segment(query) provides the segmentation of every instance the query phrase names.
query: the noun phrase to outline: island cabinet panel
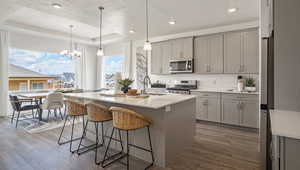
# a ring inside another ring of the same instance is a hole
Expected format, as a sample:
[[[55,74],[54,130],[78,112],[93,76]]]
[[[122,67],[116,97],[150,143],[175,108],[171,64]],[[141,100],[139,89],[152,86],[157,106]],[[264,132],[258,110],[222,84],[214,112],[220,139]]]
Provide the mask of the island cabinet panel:
[[[247,30],[233,32],[225,33],[224,38],[224,72],[227,73],[258,73],[259,48],[259,44],[258,31],[257,29],[251,29]]]
[[[189,37],[185,38],[182,38],[171,40],[171,44],[172,52],[171,60],[181,60],[192,59],[193,57],[193,37]]]
[[[214,34],[216,35],[203,36],[195,38],[195,67],[196,73],[223,73],[223,34]]]
[[[193,95],[197,95],[196,104],[196,119],[201,120],[203,120],[215,122],[220,122],[221,115],[220,112],[220,94],[218,93],[210,93],[192,92]]]
[[[169,41],[165,41],[163,42],[153,43],[152,47],[151,56],[151,74],[169,74],[169,63],[171,55],[171,42]]]

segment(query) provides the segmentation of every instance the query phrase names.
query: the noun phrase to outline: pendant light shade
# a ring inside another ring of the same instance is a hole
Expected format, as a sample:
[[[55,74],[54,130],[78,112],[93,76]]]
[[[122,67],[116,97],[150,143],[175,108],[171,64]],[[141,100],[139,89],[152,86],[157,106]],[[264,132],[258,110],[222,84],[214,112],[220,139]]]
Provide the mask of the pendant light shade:
[[[60,55],[64,56],[68,56],[72,59],[76,59],[74,58],[79,57],[81,56],[81,52],[80,52],[76,50],[77,48],[77,47],[76,45],[74,50],[73,47],[73,27],[75,26],[71,25],[69,26],[70,28],[70,45],[69,50],[64,50],[60,52]]]
[[[148,0],[146,0],[146,41],[144,45],[144,50],[146,51],[150,51],[152,50],[152,46],[149,40],[149,11]]]
[[[102,46],[102,14],[104,9],[105,8],[101,6],[98,8],[100,12],[100,16],[99,21],[100,25],[99,29],[100,33],[99,40],[100,38],[99,43],[99,47],[97,52],[97,56],[99,57],[104,56],[104,52]]]

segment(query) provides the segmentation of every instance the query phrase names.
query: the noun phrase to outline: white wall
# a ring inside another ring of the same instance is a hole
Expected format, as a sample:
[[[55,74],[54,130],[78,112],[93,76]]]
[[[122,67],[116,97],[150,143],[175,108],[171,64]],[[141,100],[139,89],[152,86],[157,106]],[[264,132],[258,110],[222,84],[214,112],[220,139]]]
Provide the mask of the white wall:
[[[63,50],[69,48],[69,41],[66,41],[58,39],[54,39],[43,37],[32,35],[19,33],[15,32],[11,32],[11,36],[10,45],[11,47],[16,48],[35,51],[47,52],[58,53]],[[84,48],[85,48],[86,56],[86,62],[87,66],[85,70],[86,72],[86,78],[85,89],[92,90],[97,88],[97,59],[96,54],[97,48],[93,46],[81,44],[78,45]]]

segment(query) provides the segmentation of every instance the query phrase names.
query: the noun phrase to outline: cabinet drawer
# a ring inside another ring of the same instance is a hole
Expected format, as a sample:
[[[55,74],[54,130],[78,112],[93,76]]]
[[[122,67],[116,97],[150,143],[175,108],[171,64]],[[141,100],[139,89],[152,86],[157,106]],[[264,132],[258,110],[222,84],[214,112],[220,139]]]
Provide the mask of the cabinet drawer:
[[[252,94],[222,94],[222,98],[224,99],[239,100],[249,100],[254,101],[258,100],[258,95]]]
[[[193,95],[196,95],[201,98],[220,98],[221,94],[220,96],[220,93],[210,92],[192,92]]]

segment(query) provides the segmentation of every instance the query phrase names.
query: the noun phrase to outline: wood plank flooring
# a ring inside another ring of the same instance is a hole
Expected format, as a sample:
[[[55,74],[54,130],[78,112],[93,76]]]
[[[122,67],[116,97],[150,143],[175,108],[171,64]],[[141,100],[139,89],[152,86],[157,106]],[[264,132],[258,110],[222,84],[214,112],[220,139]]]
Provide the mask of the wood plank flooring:
[[[258,133],[227,127],[200,122],[196,124],[196,134],[194,144],[184,152],[176,156],[176,159],[164,170],[260,170],[260,165],[258,147],[259,142]],[[0,170],[102,170],[102,167],[94,165],[94,151],[80,156],[72,155],[68,150],[70,145],[58,146],[57,141],[60,129],[57,129],[37,134],[29,134],[20,128],[16,129],[9,123],[7,119],[0,119]],[[137,160],[131,160],[131,169],[137,170],[142,168],[145,164],[141,161]],[[126,169],[123,165],[118,163],[106,168],[108,170],[117,170]],[[163,168],[154,167],[153,169],[162,170]],[[99,154],[99,158],[102,158],[102,154]]]

